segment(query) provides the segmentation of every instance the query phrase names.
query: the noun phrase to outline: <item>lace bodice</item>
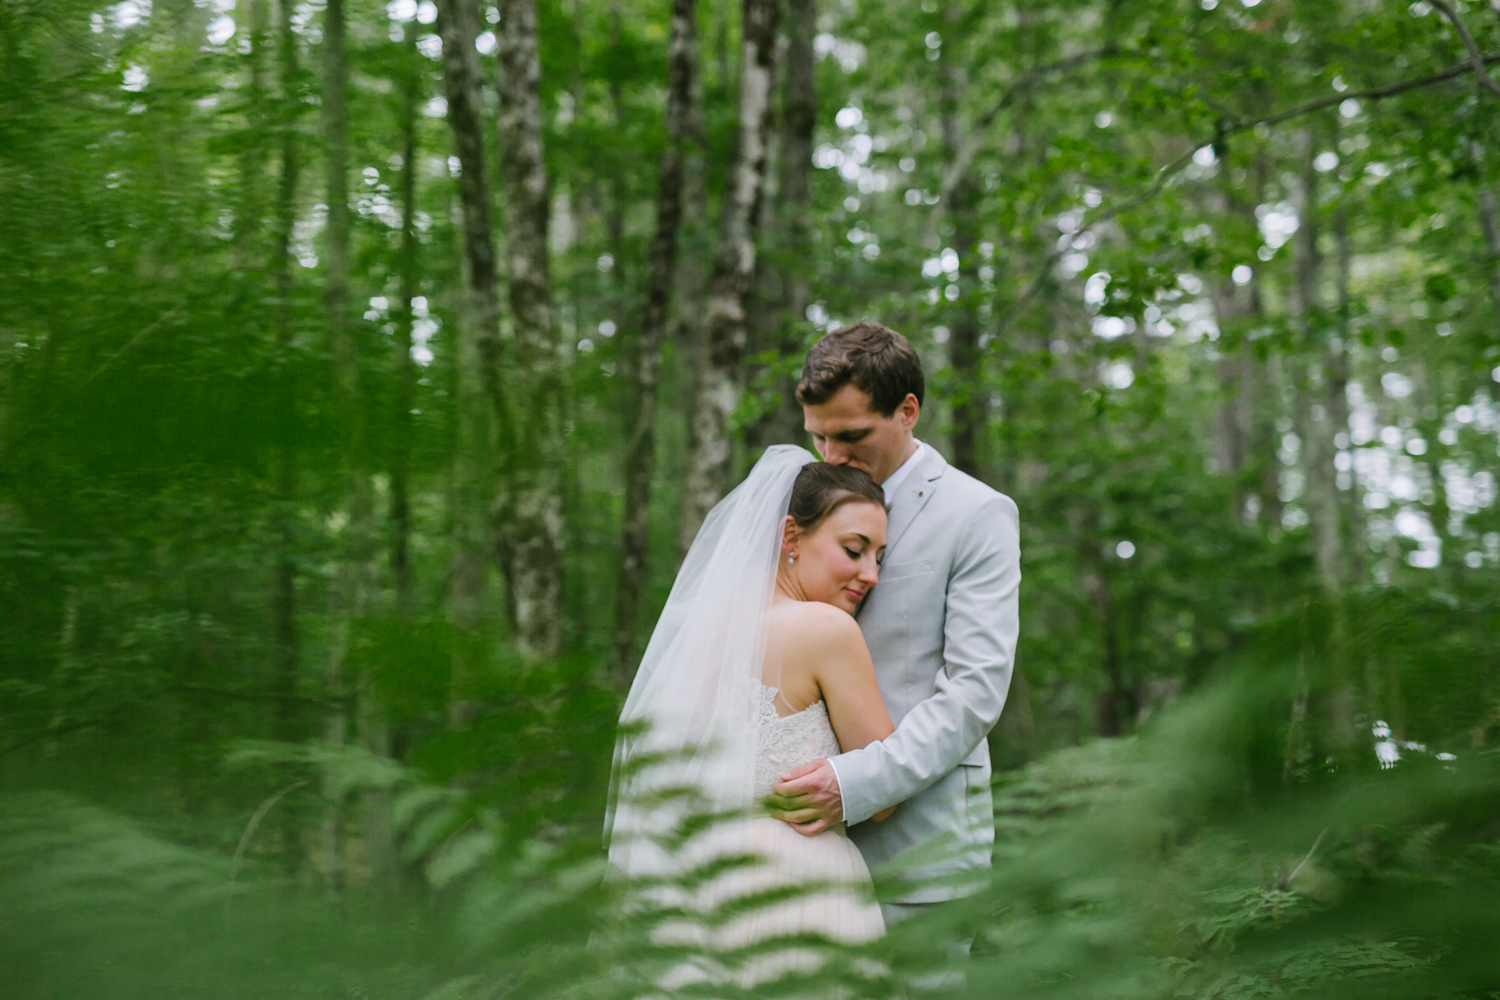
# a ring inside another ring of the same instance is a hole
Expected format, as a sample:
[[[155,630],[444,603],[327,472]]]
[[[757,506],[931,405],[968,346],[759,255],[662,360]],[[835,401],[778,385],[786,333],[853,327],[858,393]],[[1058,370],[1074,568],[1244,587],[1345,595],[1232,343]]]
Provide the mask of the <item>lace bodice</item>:
[[[781,774],[814,760],[836,756],[840,751],[840,745],[829,720],[826,705],[822,699],[802,710],[786,717],[779,716],[775,704],[779,689],[758,683],[757,742],[755,784],[755,798],[759,800],[770,793],[771,786]]]

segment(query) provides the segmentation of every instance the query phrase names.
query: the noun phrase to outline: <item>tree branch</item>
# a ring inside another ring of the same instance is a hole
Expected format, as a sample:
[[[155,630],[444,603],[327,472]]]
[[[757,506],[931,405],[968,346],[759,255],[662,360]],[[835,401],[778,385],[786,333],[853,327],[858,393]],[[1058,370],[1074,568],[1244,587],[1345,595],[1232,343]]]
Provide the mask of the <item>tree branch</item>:
[[[1310,849],[1302,860],[1290,874],[1276,884],[1278,890],[1285,891],[1310,861],[1327,833],[1329,829],[1325,828],[1318,835]]]
[[[1110,45],[1095,49],[1089,50],[1049,63],[1034,67],[1010,85],[993,106],[976,121],[976,127],[981,129],[989,126],[995,119],[1016,97],[1032,88],[1041,78],[1052,73],[1072,69],[1091,61],[1119,54],[1119,46]]]
[[[1011,84],[992,107],[978,118],[968,140],[963,145],[944,175],[932,216],[928,237],[935,233],[937,221],[953,191],[966,175],[977,150],[978,143],[974,136],[991,126],[996,118],[1021,94],[1031,89],[1044,77],[1052,73],[1075,68],[1088,62],[1118,54],[1118,46],[1112,45],[1090,50],[1033,68]]]
[[[172,319],[183,309],[187,302],[183,301],[174,306],[154,322],[150,324],[136,334],[122,347],[100,365],[74,388],[68,397],[70,401],[78,395],[123,356]]]
[[[1468,52],[1477,80],[1493,94],[1500,97],[1500,86],[1486,72],[1484,59],[1472,36],[1449,0],[1430,0],[1431,4],[1444,14],[1454,28]]]
[[[159,689],[164,693],[171,693],[207,696],[253,703],[283,703],[292,702],[316,708],[331,710],[341,708],[348,708],[354,697],[320,699],[306,696],[250,693],[200,686],[178,684]]]
[[[1500,61],[1500,54],[1480,54],[1474,59],[1426,76],[1359,91],[1341,93],[1307,102],[1283,111],[1257,117],[1221,123],[1213,135],[1196,142],[1185,152],[1156,171],[1152,181],[1143,191],[1117,204],[1098,211],[1069,233],[1044,259],[1037,275],[996,325],[996,338],[1005,331],[1018,313],[1035,295],[1063,251],[1079,237],[1108,221],[1153,199],[1180,170],[1184,168],[1198,149],[1261,125],[1275,125],[1353,99],[1375,101],[1456,78],[1470,72],[1479,72],[1486,66]]]

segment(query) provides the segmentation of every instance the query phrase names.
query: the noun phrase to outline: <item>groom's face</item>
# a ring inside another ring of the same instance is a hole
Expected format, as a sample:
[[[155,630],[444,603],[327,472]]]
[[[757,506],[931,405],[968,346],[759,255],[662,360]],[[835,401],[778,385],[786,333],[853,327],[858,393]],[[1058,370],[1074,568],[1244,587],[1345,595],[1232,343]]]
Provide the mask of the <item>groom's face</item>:
[[[842,387],[822,404],[804,405],[804,424],[823,460],[831,464],[852,466],[864,470],[879,484],[891,475],[904,461],[912,447],[912,432],[917,422],[920,406],[914,395],[909,394],[891,415],[880,414],[872,405],[870,395],[851,383]]]

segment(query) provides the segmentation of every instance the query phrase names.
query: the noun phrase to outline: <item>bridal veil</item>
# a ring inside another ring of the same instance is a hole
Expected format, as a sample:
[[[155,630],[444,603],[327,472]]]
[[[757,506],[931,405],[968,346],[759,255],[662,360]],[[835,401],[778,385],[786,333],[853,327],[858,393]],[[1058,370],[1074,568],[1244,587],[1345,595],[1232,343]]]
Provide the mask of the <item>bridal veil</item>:
[[[657,902],[672,904],[666,882],[716,858],[749,854],[748,822],[719,822],[697,836],[683,836],[696,817],[748,817],[752,809],[755,761],[755,684],[759,679],[780,548],[782,526],[796,474],[815,457],[803,448],[783,445],[769,448],[744,481],[711,510],[687,555],[652,635],[622,712],[606,826],[611,866],[619,876],[661,884]]]

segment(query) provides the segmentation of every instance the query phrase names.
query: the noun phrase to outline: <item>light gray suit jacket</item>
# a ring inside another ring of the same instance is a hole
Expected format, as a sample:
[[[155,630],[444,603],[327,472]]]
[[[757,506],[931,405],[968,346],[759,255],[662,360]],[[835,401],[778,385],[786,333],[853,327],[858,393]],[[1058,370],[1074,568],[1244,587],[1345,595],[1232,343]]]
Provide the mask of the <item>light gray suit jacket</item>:
[[[1007,694],[1018,635],[1019,547],[1018,511],[1012,500],[956,469],[931,446],[892,499],[886,549],[878,583],[857,611],[857,618],[872,655],[879,688],[897,730],[887,739],[834,758],[850,834],[873,871],[916,848],[915,854],[885,870],[901,870],[903,882],[892,902],[932,902],[975,892],[989,866],[994,834],[989,783],[991,770],[986,737],[999,718]],[[875,813],[899,802],[901,807],[885,822],[864,822]]]

